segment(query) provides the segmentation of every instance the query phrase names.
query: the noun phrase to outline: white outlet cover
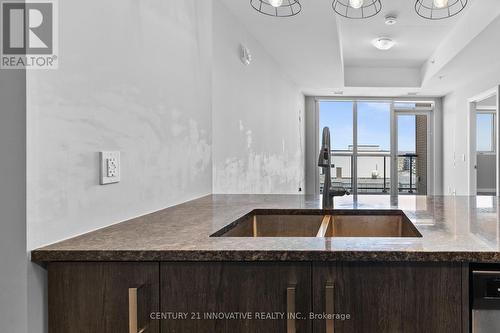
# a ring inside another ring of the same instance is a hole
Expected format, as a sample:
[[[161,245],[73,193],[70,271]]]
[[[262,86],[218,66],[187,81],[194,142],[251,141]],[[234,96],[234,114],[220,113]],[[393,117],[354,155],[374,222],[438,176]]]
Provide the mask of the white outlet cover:
[[[103,151],[99,153],[100,157],[100,184],[103,185],[117,183],[120,181],[121,172],[120,161],[120,151]]]

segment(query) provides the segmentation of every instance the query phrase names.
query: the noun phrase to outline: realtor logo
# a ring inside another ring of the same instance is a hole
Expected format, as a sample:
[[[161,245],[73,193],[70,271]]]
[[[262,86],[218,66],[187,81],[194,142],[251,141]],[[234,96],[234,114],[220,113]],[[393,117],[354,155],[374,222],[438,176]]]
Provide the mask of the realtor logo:
[[[1,45],[2,49],[0,66],[2,69],[7,68],[14,68],[53,69],[57,68],[57,22],[56,3],[51,0],[46,1],[35,1],[25,2],[3,1],[1,4],[1,34],[2,40]]]

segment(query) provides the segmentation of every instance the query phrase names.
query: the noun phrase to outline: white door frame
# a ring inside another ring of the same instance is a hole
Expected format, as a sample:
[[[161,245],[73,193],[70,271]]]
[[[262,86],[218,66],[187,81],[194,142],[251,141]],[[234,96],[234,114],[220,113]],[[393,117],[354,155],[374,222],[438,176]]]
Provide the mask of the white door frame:
[[[468,124],[467,143],[469,156],[467,166],[468,190],[468,195],[477,195],[477,153],[476,130],[476,103],[496,95],[496,113],[495,113],[497,121],[499,121],[500,90],[500,86],[495,87],[483,92],[468,99],[468,107],[467,120]],[[500,155],[498,152],[498,147],[500,147],[499,128],[500,126],[495,126],[495,135],[497,142],[494,143],[497,148],[496,165],[496,182],[495,187],[498,195],[500,187]]]

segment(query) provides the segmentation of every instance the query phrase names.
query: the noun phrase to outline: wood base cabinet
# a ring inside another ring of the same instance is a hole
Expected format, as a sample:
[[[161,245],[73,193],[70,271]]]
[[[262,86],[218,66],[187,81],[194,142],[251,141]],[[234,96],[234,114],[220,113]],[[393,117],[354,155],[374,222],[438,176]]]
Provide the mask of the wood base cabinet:
[[[345,263],[313,263],[313,312],[318,313],[325,312],[329,304],[333,303],[334,313],[340,316],[333,322],[326,320],[314,320],[314,333],[344,333],[357,332],[384,333],[391,332],[420,333],[431,332],[448,333],[464,332],[462,326],[462,297],[468,297],[462,294],[462,264],[438,263]]]
[[[311,308],[311,268],[309,263],[163,263],[161,267],[161,307],[163,313],[186,313],[188,317],[161,321],[161,332],[182,333],[186,332],[207,333],[221,332],[240,333],[304,333],[311,332],[311,322],[304,318]]]
[[[77,263],[64,262],[49,264],[48,269],[49,333],[159,333],[159,322],[150,318],[150,311],[159,311],[159,263]]]
[[[60,262],[49,264],[49,333],[262,333],[347,333],[356,332],[385,333],[390,332],[423,333],[432,332],[447,333],[468,332],[468,265],[458,263],[360,262],[214,262],[115,263],[111,262],[89,263]]]

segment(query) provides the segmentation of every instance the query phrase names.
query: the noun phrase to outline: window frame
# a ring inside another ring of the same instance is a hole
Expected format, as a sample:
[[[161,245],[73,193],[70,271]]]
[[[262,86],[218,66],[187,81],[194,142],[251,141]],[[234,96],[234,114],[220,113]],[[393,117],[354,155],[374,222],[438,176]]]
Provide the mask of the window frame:
[[[436,113],[436,109],[440,110],[439,101],[435,98],[416,98],[394,97],[381,97],[347,96],[337,97],[329,96],[314,96],[314,129],[311,133],[316,137],[314,147],[308,148],[315,152],[314,159],[319,155],[319,142],[318,142],[320,130],[319,126],[320,120],[320,103],[331,101],[348,101],[353,102],[353,106],[354,118],[353,118],[355,134],[353,144],[357,149],[357,107],[359,102],[386,102],[391,104],[391,165],[390,180],[397,174],[396,166],[397,152],[396,153],[397,140],[396,136],[397,128],[396,119],[398,113],[421,114],[427,115],[428,123],[427,144],[428,164],[427,169],[428,173],[427,182],[427,195],[434,193],[434,169],[435,167],[433,159],[434,153],[434,124]],[[352,179],[353,195],[357,195],[357,179],[354,175],[354,171],[357,167],[357,159],[353,158],[352,169],[351,175]],[[319,195],[319,168],[314,168],[314,178],[315,182],[313,188],[315,189],[314,193]],[[409,108],[394,107],[396,103],[416,103],[415,107]],[[396,187],[391,184],[390,195],[400,195]]]
[[[496,141],[497,137],[496,132],[497,121],[496,120],[496,111],[492,110],[481,109],[477,109],[476,112],[476,153],[479,155],[495,155],[497,150],[497,146]],[[480,150],[478,149],[477,128],[477,116],[481,114],[490,115],[492,116],[491,137],[491,144],[492,150],[488,151]]]

